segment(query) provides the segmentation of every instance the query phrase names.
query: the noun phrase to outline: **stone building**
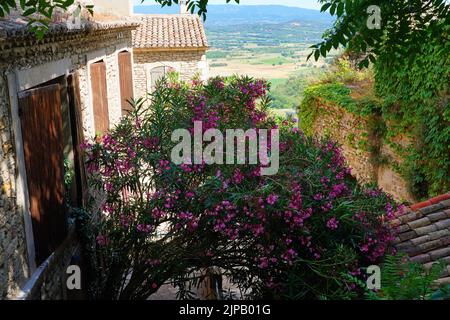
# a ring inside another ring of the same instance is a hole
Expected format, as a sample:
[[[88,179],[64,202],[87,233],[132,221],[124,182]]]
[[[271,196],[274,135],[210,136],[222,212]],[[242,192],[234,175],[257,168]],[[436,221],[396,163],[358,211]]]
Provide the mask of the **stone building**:
[[[76,205],[84,204],[86,193],[86,187],[82,153],[78,145],[85,139],[106,130],[116,123],[128,107],[126,100],[133,96],[132,71],[132,31],[138,26],[137,22],[100,14],[98,9],[93,18],[86,14],[73,16],[67,13],[56,14],[48,32],[40,41],[28,30],[26,21],[19,14],[0,19],[0,225],[0,299],[63,299],[74,293],[66,290],[66,269],[69,264],[76,264],[80,257],[79,248],[73,226],[69,218],[66,199]],[[64,174],[73,171],[74,177],[70,189],[65,187]]]
[[[138,16],[141,24],[133,33],[134,63],[134,75],[136,94],[137,97],[142,96],[147,92],[151,92],[157,80],[171,69],[178,72],[181,80],[187,80],[191,79],[195,76],[199,76],[201,80],[206,80],[208,77],[209,68],[206,56],[208,45],[203,25],[198,15],[194,15],[186,13],[179,14],[149,15]]]

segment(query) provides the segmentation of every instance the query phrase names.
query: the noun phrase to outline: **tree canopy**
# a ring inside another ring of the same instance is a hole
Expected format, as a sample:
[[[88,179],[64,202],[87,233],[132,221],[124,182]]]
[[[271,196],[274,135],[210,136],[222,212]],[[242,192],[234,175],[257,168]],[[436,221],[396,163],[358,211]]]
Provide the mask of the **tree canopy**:
[[[368,66],[369,62],[374,62],[381,53],[399,57],[406,57],[416,51],[417,47],[429,38],[430,33],[440,37],[442,33],[442,26],[449,24],[449,18],[450,4],[443,0],[319,0],[322,4],[321,12],[328,12],[337,18],[333,27],[324,34],[321,42],[313,46],[312,54],[316,60],[321,56],[325,57],[332,48],[337,48],[341,45],[350,48],[353,52],[366,55],[360,63],[360,66]]]
[[[350,47],[354,52],[364,54],[364,58],[361,62],[360,66],[368,66],[369,62],[374,62],[380,51],[406,56],[415,50],[416,45],[429,38],[429,31],[439,33],[440,26],[450,23],[449,19],[450,5],[446,0],[318,0],[322,5],[321,12],[327,12],[336,18],[334,26],[323,35],[323,40],[312,47],[311,55],[317,60],[321,56],[325,57],[332,49],[341,46]],[[30,26],[41,38],[56,8],[66,10],[75,3],[75,0],[22,0],[18,2],[23,15],[30,18]],[[206,19],[209,0],[199,0],[193,1],[187,0],[188,10],[192,13],[196,13]],[[17,8],[16,0],[0,0],[0,18],[8,15],[12,9]],[[180,4],[180,0],[153,0],[163,7]],[[240,3],[240,0],[224,0],[225,3]],[[85,6],[90,11],[94,10],[92,6]],[[150,2],[147,0],[141,0],[141,3]]]

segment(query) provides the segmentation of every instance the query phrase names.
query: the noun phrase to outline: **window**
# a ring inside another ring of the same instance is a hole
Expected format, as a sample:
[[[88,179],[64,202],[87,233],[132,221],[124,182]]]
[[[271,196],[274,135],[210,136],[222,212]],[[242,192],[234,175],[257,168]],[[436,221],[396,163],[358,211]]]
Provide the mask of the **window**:
[[[90,65],[90,69],[91,87],[93,108],[94,118],[94,125],[96,133],[101,135],[106,132],[109,128],[109,118],[108,105],[107,92],[106,69],[106,64],[103,60]]]
[[[160,66],[151,69],[150,74],[151,81],[150,92],[152,92],[154,91],[156,87],[156,83],[167,73],[167,68],[164,66]]]
[[[126,51],[118,53],[119,73],[120,90],[121,98],[121,107],[123,115],[131,110],[131,106],[128,101],[133,98],[133,89],[132,66],[132,60],[131,53]]]

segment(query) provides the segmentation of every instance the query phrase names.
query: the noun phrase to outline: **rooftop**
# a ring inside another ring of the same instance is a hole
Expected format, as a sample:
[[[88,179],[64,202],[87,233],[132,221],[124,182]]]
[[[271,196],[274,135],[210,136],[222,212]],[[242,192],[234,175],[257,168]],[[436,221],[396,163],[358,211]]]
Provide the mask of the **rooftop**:
[[[79,25],[71,24],[72,18],[67,12],[59,11],[60,12],[55,12],[46,35],[51,36],[57,34],[88,32],[107,30],[130,28],[135,28],[140,24],[135,19],[119,17],[111,15],[94,13],[94,17],[84,12],[81,17]],[[4,41],[9,39],[35,37],[35,35],[28,27],[29,18],[23,17],[20,12],[17,10],[4,18],[0,18],[0,41]]]
[[[208,47],[207,40],[202,22],[197,15],[187,14],[166,14],[162,15],[147,15],[137,16],[141,24],[133,33],[133,47],[139,49],[192,48],[204,48]]]
[[[396,248],[400,251],[405,253],[414,261],[423,264],[427,268],[431,268],[432,265],[439,260],[443,261],[447,264],[447,268],[439,281],[443,284],[450,284],[450,192],[420,203],[415,204],[409,207],[403,214],[391,222],[397,229]]]

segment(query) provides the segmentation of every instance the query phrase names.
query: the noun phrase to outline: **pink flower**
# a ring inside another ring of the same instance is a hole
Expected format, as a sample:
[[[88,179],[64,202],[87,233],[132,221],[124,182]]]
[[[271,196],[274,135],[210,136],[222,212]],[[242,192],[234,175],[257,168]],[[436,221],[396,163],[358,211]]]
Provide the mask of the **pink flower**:
[[[338,228],[339,221],[334,217],[332,217],[332,218],[328,220],[327,225],[328,228],[332,230],[334,230]]]
[[[189,198],[194,198],[195,194],[193,193],[195,192],[189,191],[187,193],[186,191],[185,197],[191,199]]]
[[[259,268],[263,269],[268,267],[269,263],[269,261],[267,257],[262,257],[261,259],[260,257],[260,262],[258,266]]]
[[[320,193],[316,194],[313,196],[313,198],[314,200],[319,201],[322,199],[323,199],[323,195]]]
[[[169,170],[170,168],[169,163],[171,163],[167,160],[160,160],[159,163],[160,169],[163,170]]]
[[[96,237],[97,244],[102,247],[106,246],[109,242],[109,241],[106,235],[101,235],[101,234]]]
[[[153,231],[153,227],[151,225],[147,224],[138,224],[136,228],[139,232],[146,233],[151,233]]]
[[[267,197],[266,201],[267,199],[267,203],[272,205],[276,203],[279,197],[279,196],[275,194],[271,194]]]
[[[240,170],[238,169],[237,169],[234,171],[233,180],[235,184],[239,184],[243,181],[244,177]]]

